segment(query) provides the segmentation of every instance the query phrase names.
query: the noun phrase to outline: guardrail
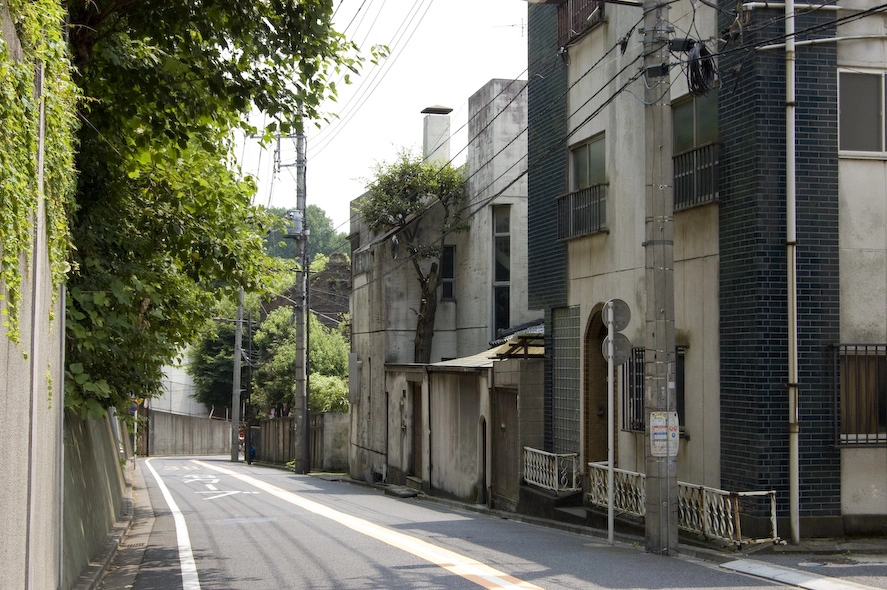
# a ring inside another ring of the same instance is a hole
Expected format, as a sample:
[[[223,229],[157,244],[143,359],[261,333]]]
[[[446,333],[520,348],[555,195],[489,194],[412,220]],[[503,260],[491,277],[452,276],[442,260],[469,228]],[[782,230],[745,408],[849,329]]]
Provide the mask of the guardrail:
[[[679,527],[684,530],[699,533],[708,538],[722,540],[739,545],[753,544],[780,541],[777,532],[775,491],[756,491],[732,492],[678,481]],[[645,517],[645,474],[614,468],[614,511]],[[763,538],[743,538],[741,531],[742,502],[753,502],[759,499],[769,503],[770,536]],[[590,503],[603,507],[607,507],[607,475],[608,467],[606,463],[589,463],[589,492],[586,496]]]
[[[524,446],[524,465],[523,476],[526,483],[557,492],[568,491],[576,491],[581,489],[580,480],[578,455],[574,453],[570,454],[555,454]]]

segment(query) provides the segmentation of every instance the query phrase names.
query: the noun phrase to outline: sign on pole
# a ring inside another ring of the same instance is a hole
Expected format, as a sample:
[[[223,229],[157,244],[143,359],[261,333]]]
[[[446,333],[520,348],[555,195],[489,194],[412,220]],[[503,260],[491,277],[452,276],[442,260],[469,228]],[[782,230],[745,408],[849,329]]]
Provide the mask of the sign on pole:
[[[650,413],[651,451],[652,456],[657,457],[673,457],[677,456],[679,448],[679,421],[677,412],[654,411]]]

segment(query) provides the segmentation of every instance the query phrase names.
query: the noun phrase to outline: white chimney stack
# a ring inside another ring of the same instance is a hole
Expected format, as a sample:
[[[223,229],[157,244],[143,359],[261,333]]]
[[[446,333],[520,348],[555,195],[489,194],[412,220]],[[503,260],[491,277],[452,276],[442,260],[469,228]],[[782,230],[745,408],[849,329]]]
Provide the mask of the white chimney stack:
[[[450,140],[450,119],[449,114],[453,109],[441,106],[426,107],[421,113],[426,115],[424,121],[423,144],[423,155],[426,161],[441,164],[448,162],[450,158],[449,144]]]

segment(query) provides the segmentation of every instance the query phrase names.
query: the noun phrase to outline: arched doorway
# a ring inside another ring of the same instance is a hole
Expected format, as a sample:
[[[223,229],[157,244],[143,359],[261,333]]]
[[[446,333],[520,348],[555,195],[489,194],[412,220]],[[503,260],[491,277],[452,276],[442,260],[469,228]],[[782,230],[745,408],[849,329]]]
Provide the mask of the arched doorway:
[[[602,319],[603,304],[599,304],[594,307],[587,324],[584,339],[583,385],[584,417],[583,441],[584,463],[606,461],[608,455],[607,442],[607,363],[601,353],[602,342],[608,333]]]

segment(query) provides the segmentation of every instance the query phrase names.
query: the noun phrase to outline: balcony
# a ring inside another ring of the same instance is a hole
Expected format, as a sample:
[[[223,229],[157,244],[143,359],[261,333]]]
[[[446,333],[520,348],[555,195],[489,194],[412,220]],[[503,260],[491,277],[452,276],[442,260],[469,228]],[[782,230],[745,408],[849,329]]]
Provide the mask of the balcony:
[[[673,159],[674,177],[674,210],[678,211],[719,200],[718,188],[720,144],[716,143],[710,143],[676,155]]]
[[[605,5],[604,0],[567,0],[558,6],[558,47],[565,47],[589,30],[604,21]]]
[[[599,184],[572,192],[558,198],[557,204],[558,226],[558,240],[566,240],[606,230],[606,200],[608,184]]]

